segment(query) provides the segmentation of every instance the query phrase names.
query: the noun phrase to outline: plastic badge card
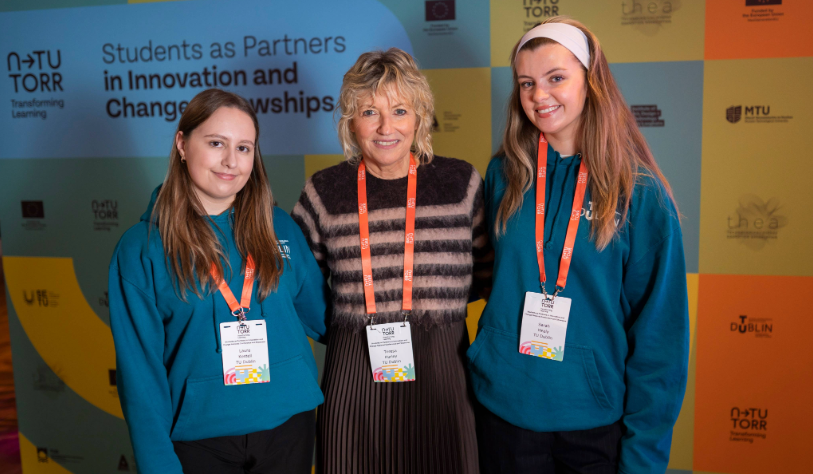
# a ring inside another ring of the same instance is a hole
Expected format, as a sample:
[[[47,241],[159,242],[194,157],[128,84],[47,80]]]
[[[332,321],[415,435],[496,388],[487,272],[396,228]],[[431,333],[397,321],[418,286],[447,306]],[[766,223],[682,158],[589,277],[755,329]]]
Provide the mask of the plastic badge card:
[[[410,326],[409,322],[399,322],[397,323],[381,324],[366,327],[371,366],[374,382],[402,382],[415,381],[416,377],[415,370]]]
[[[563,360],[566,335],[570,309],[572,300],[559,296],[552,300],[539,293],[531,292],[526,292],[521,328],[519,352],[523,354],[559,361]]]
[[[270,381],[267,335],[265,321],[246,321],[242,323],[236,322],[220,323],[220,329],[224,378],[225,385],[239,385],[257,383],[266,383]]]

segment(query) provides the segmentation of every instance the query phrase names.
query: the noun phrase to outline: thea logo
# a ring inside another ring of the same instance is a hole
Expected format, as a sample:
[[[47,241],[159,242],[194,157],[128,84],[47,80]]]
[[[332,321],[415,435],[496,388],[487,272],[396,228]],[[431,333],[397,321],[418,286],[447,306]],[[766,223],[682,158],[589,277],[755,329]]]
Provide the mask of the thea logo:
[[[576,209],[578,210],[573,210],[571,214],[571,219],[569,219],[574,221],[579,219],[581,215],[581,209]]]
[[[373,281],[372,280],[372,275],[364,275],[364,286],[372,286]]]
[[[359,205],[359,214],[365,214],[367,211],[367,204],[365,203]]]
[[[121,455],[118,465],[118,470],[121,471],[130,471],[129,464],[126,459],[125,455]]]
[[[415,208],[416,202],[415,198],[408,198],[407,203],[407,207],[410,208]]]
[[[358,179],[360,180],[364,180],[366,176],[365,170],[359,170],[358,175]]]
[[[111,386],[117,386],[117,374],[116,369],[110,369],[108,370],[109,384]]]
[[[408,244],[412,244],[414,241],[413,233],[407,233],[405,237],[405,243]]]
[[[681,2],[677,0],[621,0],[621,26],[631,26],[650,36],[657,34],[662,27],[672,23],[672,14],[681,7]]]
[[[411,270],[405,270],[404,275],[404,280],[407,281],[412,281],[413,273]]]
[[[37,447],[37,456],[38,462],[43,463],[47,463],[49,458],[48,453],[48,449],[45,447]]]
[[[537,247],[537,253],[542,252],[543,252],[544,246],[544,244],[542,240],[538,240],[536,245]]]
[[[538,172],[538,178],[545,178],[546,176],[546,166],[541,166],[543,167],[539,167]]]
[[[455,10],[455,0],[429,0],[425,2],[425,21],[448,21],[456,19]]]
[[[771,198],[766,202],[757,196],[748,194],[741,197],[739,201],[739,205],[734,214],[729,216],[727,222],[727,238],[737,240],[753,250],[761,250],[769,241],[778,239],[779,230],[788,224],[788,219],[781,210],[779,198]]]
[[[537,206],[537,214],[539,215],[543,215],[544,213],[544,205],[543,203],[539,203]]]
[[[250,335],[250,326],[245,324],[240,324],[237,326],[237,330],[238,334],[245,335]]]
[[[393,327],[386,327],[381,329],[383,335],[388,336],[393,336],[395,333],[395,328]]]
[[[735,333],[746,334],[751,334],[758,338],[770,338],[772,335],[772,326],[773,328],[772,318],[750,318],[745,315],[739,315],[738,321],[730,323],[730,331]]]
[[[361,240],[361,248],[363,249],[367,249],[369,246],[369,240],[366,238],[362,239]]]

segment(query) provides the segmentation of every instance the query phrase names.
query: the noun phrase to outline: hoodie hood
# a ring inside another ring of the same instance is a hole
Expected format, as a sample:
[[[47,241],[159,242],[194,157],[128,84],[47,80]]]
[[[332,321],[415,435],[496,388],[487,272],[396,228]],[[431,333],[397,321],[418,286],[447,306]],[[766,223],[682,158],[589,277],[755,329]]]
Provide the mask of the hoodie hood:
[[[141,216],[140,220],[146,222],[151,222],[156,225],[158,223],[156,219],[151,219],[153,210],[159,193],[161,189],[162,185],[158,185],[154,190],[151,195],[150,201],[146,210]]]

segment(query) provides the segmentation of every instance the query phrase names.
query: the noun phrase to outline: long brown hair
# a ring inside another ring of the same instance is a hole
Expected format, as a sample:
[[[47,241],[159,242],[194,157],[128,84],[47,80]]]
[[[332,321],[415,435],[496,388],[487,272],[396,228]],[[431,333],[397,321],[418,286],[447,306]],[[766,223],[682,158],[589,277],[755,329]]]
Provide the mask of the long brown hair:
[[[175,279],[175,284],[181,298],[186,300],[186,291],[191,290],[199,297],[216,290],[217,285],[210,273],[212,262],[216,267],[219,275],[224,275],[223,260],[228,266],[228,261],[211,225],[211,220],[197,196],[188,170],[180,155],[173,139],[168,171],[152,212],[151,222],[156,222],[162,239],[164,252]],[[276,288],[283,270],[283,262],[273,224],[273,211],[274,201],[259,147],[259,124],[254,110],[246,100],[236,94],[217,89],[209,89],[198,94],[191,100],[180,118],[177,129],[187,138],[220,107],[232,107],[245,113],[252,119],[255,129],[255,140],[253,168],[246,185],[237,193],[232,205],[234,210],[233,231],[237,249],[244,261],[250,253],[255,263],[255,277],[258,282],[258,298],[263,299]]]
[[[589,174],[589,186],[593,207],[593,218],[591,226],[591,236],[599,250],[604,249],[614,238],[626,219],[636,180],[643,170],[661,181],[669,198],[677,208],[670,186],[660,170],[642,134],[613,77],[598,40],[583,24],[567,17],[558,16],[550,18],[542,23],[564,23],[580,29],[587,36],[590,53],[590,67],[586,71],[587,95],[577,134],[579,147],[582,151]],[[505,232],[508,220],[522,207],[523,196],[534,184],[536,153],[539,131],[528,119],[522,107],[515,61],[519,40],[511,51],[511,64],[514,84],[508,106],[507,121],[502,144],[494,156],[505,156],[503,167],[507,182],[507,188],[499,207],[495,221],[495,231],[498,236]],[[536,38],[523,45],[522,50],[533,50],[545,44],[558,43],[548,38]],[[616,211],[622,216],[617,222]]]

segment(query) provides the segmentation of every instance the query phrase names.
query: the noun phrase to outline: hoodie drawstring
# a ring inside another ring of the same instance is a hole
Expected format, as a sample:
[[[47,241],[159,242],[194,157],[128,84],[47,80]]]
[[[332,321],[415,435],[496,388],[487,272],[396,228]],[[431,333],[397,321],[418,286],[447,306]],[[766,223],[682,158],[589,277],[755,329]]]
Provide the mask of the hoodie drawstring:
[[[213,319],[214,329],[216,341],[216,352],[221,354],[221,343],[219,333],[219,329],[217,321],[217,317],[216,302],[215,295],[216,294],[212,293],[213,315]]]

